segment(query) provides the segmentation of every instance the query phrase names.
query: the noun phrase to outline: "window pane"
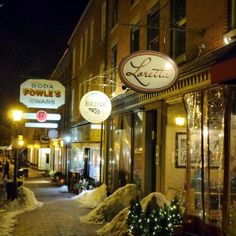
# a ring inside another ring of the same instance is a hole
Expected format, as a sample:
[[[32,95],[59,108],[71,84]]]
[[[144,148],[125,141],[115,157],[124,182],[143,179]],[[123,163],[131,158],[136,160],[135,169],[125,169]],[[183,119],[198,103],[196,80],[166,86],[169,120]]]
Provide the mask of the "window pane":
[[[235,87],[231,95],[231,116],[230,135],[230,162],[230,209],[228,223],[229,221],[229,226],[228,230],[233,236],[236,232],[236,92]]]
[[[139,50],[139,38],[140,34],[139,36],[140,32],[139,27],[135,26],[133,26],[130,31],[130,36],[131,44],[130,49],[131,53]]]
[[[143,167],[143,163],[142,158],[143,154],[142,141],[143,131],[142,127],[143,123],[143,111],[142,113],[141,111],[134,114],[134,173],[133,175],[134,183],[137,185],[138,189],[141,189],[141,184]]]
[[[160,22],[160,18],[159,14],[160,14],[159,10],[159,6],[155,6],[154,10],[148,15],[148,32],[147,30],[148,36],[148,49],[153,50],[159,50],[159,32]]]

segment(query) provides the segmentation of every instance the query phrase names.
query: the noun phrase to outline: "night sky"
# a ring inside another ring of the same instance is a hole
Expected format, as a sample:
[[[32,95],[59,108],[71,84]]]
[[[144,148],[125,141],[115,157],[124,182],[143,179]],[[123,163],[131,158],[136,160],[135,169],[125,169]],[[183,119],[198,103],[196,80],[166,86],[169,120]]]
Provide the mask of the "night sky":
[[[89,0],[5,0],[0,0],[0,107],[0,123],[4,122],[6,111],[19,101],[20,84],[29,77],[44,78],[49,78],[53,70],[56,66],[63,54],[67,46],[67,43]]]

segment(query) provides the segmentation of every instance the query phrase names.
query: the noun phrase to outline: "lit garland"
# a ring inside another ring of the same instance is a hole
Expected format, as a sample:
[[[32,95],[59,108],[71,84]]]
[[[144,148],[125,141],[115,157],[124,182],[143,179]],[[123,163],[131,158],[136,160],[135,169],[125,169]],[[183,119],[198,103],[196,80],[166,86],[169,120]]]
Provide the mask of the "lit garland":
[[[175,225],[179,225],[182,224],[182,220],[183,218],[180,207],[177,197],[172,200],[170,206],[164,205],[163,209],[157,204],[156,197],[154,196],[148,203],[145,211],[143,211],[139,201],[132,201],[128,215],[127,223],[129,227],[129,231],[135,236],[148,236],[152,235],[165,236],[170,236],[174,235],[174,229]]]

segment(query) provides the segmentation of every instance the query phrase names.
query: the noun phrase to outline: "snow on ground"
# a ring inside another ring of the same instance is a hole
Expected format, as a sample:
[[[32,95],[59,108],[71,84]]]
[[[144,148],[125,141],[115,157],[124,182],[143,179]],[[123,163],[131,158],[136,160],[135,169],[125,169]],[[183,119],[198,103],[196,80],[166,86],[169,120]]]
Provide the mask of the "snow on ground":
[[[111,221],[114,217],[116,215],[122,210],[130,205],[131,200],[136,198],[137,194],[138,194],[136,185],[134,184],[127,184],[127,185],[118,189],[112,194],[104,200],[101,204],[86,215],[82,217],[81,216],[81,221],[87,223],[103,223]]]
[[[1,236],[5,236],[10,235],[11,232],[16,222],[15,216],[22,213],[26,211],[32,210],[43,205],[43,203],[36,200],[34,193],[32,191],[25,187],[22,186],[18,188],[18,194],[17,198],[13,201],[8,201],[4,202],[3,209],[0,210],[0,234]]]
[[[63,193],[67,193],[68,191],[68,186],[66,185],[62,185],[59,190],[59,192]]]
[[[81,193],[77,196],[72,199],[75,199],[77,201],[80,207],[89,208],[94,208],[96,207],[104,201],[107,197],[107,186],[104,184],[102,184],[102,185],[92,190],[86,190]]]
[[[131,206],[128,206],[116,215],[111,222],[108,223],[103,227],[97,231],[97,233],[99,236],[103,236],[107,235],[112,236],[119,236],[126,235],[128,232],[128,228],[126,223],[128,215],[129,207]],[[155,192],[148,195],[148,196],[141,200],[140,204],[141,202],[142,209],[145,209],[148,203],[152,198],[154,195],[156,196],[158,205],[162,207],[164,206],[164,203],[168,205],[169,205],[169,203],[166,199],[166,198],[163,194],[158,192]]]

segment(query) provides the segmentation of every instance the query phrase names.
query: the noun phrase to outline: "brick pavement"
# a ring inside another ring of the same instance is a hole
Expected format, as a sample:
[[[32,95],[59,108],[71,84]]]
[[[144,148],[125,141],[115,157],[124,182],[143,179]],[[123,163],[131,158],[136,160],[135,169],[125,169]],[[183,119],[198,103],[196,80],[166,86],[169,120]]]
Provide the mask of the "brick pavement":
[[[43,206],[32,211],[26,212],[21,214],[16,217],[17,222],[12,233],[13,236],[78,236],[90,236],[97,235],[96,230],[103,226],[101,225],[91,224],[87,224],[80,222],[80,217],[88,213],[91,209],[79,208],[75,200],[71,199],[76,195],[73,194],[60,192],[60,187],[45,180],[45,178],[37,177],[37,172],[34,171],[33,177],[30,169],[29,179],[24,181],[24,185],[34,191],[37,200],[42,202],[45,204]]]

